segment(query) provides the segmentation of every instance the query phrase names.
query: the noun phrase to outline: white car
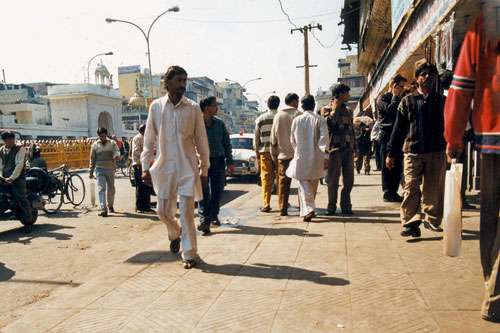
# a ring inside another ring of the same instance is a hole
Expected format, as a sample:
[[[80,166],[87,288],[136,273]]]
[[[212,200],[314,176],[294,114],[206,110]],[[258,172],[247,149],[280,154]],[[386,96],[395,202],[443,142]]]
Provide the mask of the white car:
[[[233,175],[234,176],[254,175],[254,176],[259,174],[259,167],[256,158],[256,154],[253,148],[253,144],[254,134],[250,133],[245,133],[241,132],[237,134],[231,134],[230,138],[232,149],[233,160],[236,165]]]

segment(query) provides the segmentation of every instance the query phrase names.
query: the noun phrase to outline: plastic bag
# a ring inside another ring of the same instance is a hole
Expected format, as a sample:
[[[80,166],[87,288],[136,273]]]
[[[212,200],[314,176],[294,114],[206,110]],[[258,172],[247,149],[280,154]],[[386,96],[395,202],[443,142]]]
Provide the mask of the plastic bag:
[[[93,179],[91,179],[89,188],[90,192],[91,207],[95,207],[96,206],[96,202],[95,185],[95,180]]]
[[[443,254],[454,257],[456,256],[460,256],[461,247],[462,217],[461,206],[462,202],[461,197],[461,183],[463,167],[463,164],[458,164],[453,160],[449,170],[446,173],[445,183],[444,204],[443,229]]]
[[[370,134],[370,137],[371,141],[378,141],[380,137],[381,131],[380,122],[378,118],[377,120],[374,124],[372,130]]]

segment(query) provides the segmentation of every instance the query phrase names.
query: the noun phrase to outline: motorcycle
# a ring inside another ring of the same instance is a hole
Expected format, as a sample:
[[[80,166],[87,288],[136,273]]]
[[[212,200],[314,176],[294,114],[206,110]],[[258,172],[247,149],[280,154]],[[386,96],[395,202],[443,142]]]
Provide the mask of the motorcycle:
[[[26,227],[31,227],[36,222],[38,215],[38,210],[43,209],[44,203],[40,194],[41,191],[46,188],[48,181],[48,175],[43,169],[34,167],[28,170],[26,180],[27,198],[31,209],[32,215],[31,219],[25,219],[21,217],[21,212],[19,204],[14,198],[12,193],[11,184],[7,182],[6,178],[0,176],[0,220],[19,219],[22,224]]]

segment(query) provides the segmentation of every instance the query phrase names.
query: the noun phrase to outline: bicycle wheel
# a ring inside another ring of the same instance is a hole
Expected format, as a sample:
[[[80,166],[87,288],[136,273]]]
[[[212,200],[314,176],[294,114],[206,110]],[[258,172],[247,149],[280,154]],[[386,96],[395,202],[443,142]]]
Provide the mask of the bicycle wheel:
[[[75,207],[80,205],[83,201],[85,197],[85,187],[84,182],[81,176],[72,172],[66,182],[66,197]]]
[[[123,162],[121,166],[121,170],[122,174],[126,177],[128,177],[130,173],[131,163],[131,162],[127,160],[128,161]]]
[[[63,198],[64,192],[62,184],[56,176],[50,176],[48,182],[46,189],[41,192],[42,196],[42,199],[44,203],[43,211],[49,214],[53,214],[58,212],[63,202]]]

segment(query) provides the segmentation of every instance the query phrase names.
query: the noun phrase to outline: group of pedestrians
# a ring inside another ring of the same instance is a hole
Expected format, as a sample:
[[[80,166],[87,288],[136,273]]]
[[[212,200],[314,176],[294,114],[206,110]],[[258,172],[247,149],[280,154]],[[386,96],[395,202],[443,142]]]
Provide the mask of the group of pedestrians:
[[[340,175],[342,174],[343,183],[340,198],[340,207],[343,214],[353,215],[350,195],[354,180],[354,152],[356,148],[356,142],[352,112],[346,105],[350,97],[349,86],[339,83],[332,90],[332,99],[328,107],[323,108],[319,114],[315,113],[316,101],[312,95],[307,94],[300,101],[302,111],[298,111],[299,97],[294,93],[289,93],[285,98],[285,107],[278,110],[280,102],[279,96],[270,96],[267,102],[269,110],[257,118],[254,139],[254,147],[260,165],[263,197],[263,205],[260,210],[264,212],[271,212],[270,201],[273,181],[277,178],[277,187],[280,215],[287,217],[288,213],[291,178],[297,179],[298,185],[300,215],[304,221],[309,221],[316,216],[315,199],[319,182],[328,173],[328,204],[327,215],[336,215]]]

